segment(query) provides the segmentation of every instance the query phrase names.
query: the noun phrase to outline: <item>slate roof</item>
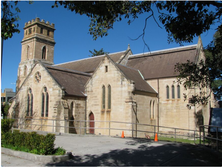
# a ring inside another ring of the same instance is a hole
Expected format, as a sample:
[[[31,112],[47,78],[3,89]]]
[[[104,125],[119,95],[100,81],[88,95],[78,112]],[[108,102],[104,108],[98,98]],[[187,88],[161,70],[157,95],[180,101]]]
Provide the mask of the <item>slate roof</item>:
[[[54,65],[52,66],[56,67],[60,67],[73,70],[89,73],[93,73],[95,69],[96,69],[99,64],[103,59],[105,55],[100,55],[102,56],[97,56],[80,60],[78,60],[70,62]],[[109,54],[109,57],[115,62],[117,62],[121,57],[127,53],[127,50],[125,51]]]
[[[87,81],[91,76],[90,74],[85,73],[77,71],[67,69],[56,67],[50,66],[46,66],[47,70],[61,87],[65,88],[65,95],[70,96],[75,96],[86,97],[84,93],[85,89],[84,86]]]
[[[175,63],[184,63],[188,60],[195,62],[197,53],[197,45],[190,46],[182,47],[172,49],[162,50],[163,51],[150,52],[142,54],[132,55],[129,57],[128,62],[126,66],[119,64],[118,63],[121,58],[126,55],[128,50],[107,55],[110,58],[129,80],[133,80],[135,84],[135,90],[147,92],[157,94],[157,93],[145,80],[161,78],[175,77],[179,74],[174,71]],[[78,96],[85,97],[84,90],[85,92],[84,86],[88,80],[92,75],[88,73],[93,73],[98,66],[100,62],[104,59],[105,55],[88,58],[51,66],[46,66],[49,72],[61,87],[64,87],[66,95],[74,96]]]
[[[127,79],[132,80],[134,81],[135,85],[135,90],[149,92],[149,93],[153,93],[157,94],[157,92],[143,79],[139,71],[129,67],[124,66],[120,64],[116,64],[119,69],[123,72]]]
[[[196,61],[196,54],[197,50],[196,49],[197,45],[193,45],[186,47],[182,47],[171,49],[164,50],[162,51],[150,52],[142,54],[132,55],[130,56],[128,61],[127,66],[132,68],[137,69],[141,72],[146,80],[151,79],[163,78],[179,76],[178,75],[174,70],[176,63],[183,63],[187,62],[187,60],[194,62]]]

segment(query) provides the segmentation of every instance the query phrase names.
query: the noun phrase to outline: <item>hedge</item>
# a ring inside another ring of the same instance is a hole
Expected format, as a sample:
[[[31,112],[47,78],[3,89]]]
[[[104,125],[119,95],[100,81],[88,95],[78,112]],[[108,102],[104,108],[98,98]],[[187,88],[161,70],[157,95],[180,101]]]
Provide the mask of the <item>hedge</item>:
[[[3,133],[2,132],[1,141],[2,147],[14,148],[15,150],[19,150],[37,154],[44,155],[52,155],[55,153],[54,144],[55,138],[55,134],[40,135],[35,132],[31,132],[25,133],[27,132],[21,132],[18,130],[14,130],[13,133],[10,131]]]
[[[3,133],[10,132],[8,131],[12,128],[14,121],[14,119],[1,119],[1,132]]]

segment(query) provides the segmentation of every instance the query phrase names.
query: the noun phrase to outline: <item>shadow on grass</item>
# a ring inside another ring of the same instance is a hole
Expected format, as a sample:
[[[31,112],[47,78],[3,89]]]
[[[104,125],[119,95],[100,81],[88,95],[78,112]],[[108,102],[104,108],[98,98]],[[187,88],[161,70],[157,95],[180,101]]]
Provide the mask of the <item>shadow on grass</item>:
[[[197,165],[201,166],[204,165],[213,166],[222,164],[222,157],[220,153],[214,151],[207,148],[188,144],[168,143],[160,146],[148,146],[144,144],[140,145],[137,149],[119,149],[113,150],[108,153],[106,153],[99,155],[91,155],[87,154],[83,156],[75,156],[71,159],[67,161],[63,162],[51,163],[46,164],[46,166],[139,166],[154,166],[158,165],[159,166],[164,165],[164,166],[168,165],[173,166],[171,165],[190,166]],[[135,142],[127,143],[133,145],[137,143],[137,142],[141,143],[146,141],[140,140],[134,140]]]

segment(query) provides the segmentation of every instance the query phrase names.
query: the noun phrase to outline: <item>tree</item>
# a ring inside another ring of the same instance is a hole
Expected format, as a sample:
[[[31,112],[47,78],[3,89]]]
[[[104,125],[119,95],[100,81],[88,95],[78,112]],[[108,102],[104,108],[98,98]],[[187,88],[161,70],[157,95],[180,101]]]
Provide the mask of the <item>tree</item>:
[[[109,54],[109,52],[104,52],[103,48],[101,48],[101,49],[97,51],[95,48],[94,51],[89,50],[89,52],[93,55],[89,55],[89,57],[99,56],[100,55]]]
[[[122,18],[128,19],[128,24],[130,24],[133,20],[138,18],[140,14],[147,14],[147,16],[142,34],[138,37],[142,37],[144,41],[145,30],[147,25],[148,19],[153,18],[159,26],[160,26],[155,16],[157,14],[159,20],[165,28],[168,34],[168,42],[172,42],[174,41],[178,43],[185,42],[192,42],[193,38],[209,30],[211,25],[217,20],[219,21],[222,13],[222,3],[214,1],[195,2],[189,1],[123,1],[91,1],[87,2],[71,1],[55,1],[55,5],[52,7],[58,7],[58,3],[68,9],[72,11],[81,15],[85,14],[87,16],[91,19],[89,31],[95,40],[99,37],[108,36],[108,30],[113,28],[114,23],[122,20]],[[154,8],[159,12],[154,15]]]
[[[88,1],[84,2],[76,1],[55,1],[55,4],[51,7],[58,7],[58,4],[72,11],[81,15],[85,15],[90,18],[89,31],[95,41],[99,37],[103,37],[108,35],[108,31],[113,28],[114,23],[122,21],[123,18],[128,19],[128,23],[129,25],[142,14],[147,14],[142,32],[136,39],[142,38],[142,39],[149,50],[149,48],[145,40],[145,34],[149,19],[153,18],[159,27],[164,27],[168,34],[168,42],[175,42],[181,44],[184,42],[192,42],[194,37],[198,36],[205,32],[209,30],[211,25],[215,23],[220,21],[222,14],[222,1],[153,1]],[[212,61],[217,57],[220,56],[218,48],[214,47],[212,43],[207,50],[211,51],[213,56]],[[202,71],[207,72],[209,68],[203,68],[206,66],[203,64]],[[210,68],[209,73],[214,72],[212,71],[219,72],[214,68]],[[214,77],[205,77],[206,79],[210,79],[210,84]],[[217,43],[221,43],[221,38],[218,39]],[[14,22],[10,22],[10,26],[12,26]],[[157,10],[157,13],[153,12]],[[3,19],[3,25],[5,24]],[[3,32],[8,32],[4,30]],[[218,67],[220,64],[217,64]],[[200,80],[204,77],[200,78]]]
[[[1,37],[3,40],[7,40],[7,39],[12,37],[14,33],[20,33],[20,30],[18,28],[19,24],[17,23],[16,25],[16,23],[19,19],[18,14],[20,11],[18,7],[16,7],[18,2],[18,1],[11,2],[9,1],[1,1],[2,14],[1,21]],[[12,12],[13,8],[15,8],[15,13]]]
[[[10,107],[9,103],[5,103],[4,105],[2,102],[1,111],[2,113],[4,118],[7,117],[8,113],[8,111]]]
[[[205,2],[193,1],[139,1],[97,1],[83,2],[69,1],[55,1],[55,5],[52,7],[58,7],[58,4],[72,11],[81,15],[85,14],[87,16],[91,19],[89,31],[95,41],[99,37],[108,36],[108,30],[113,28],[114,23],[122,20],[122,18],[128,19],[128,24],[130,24],[133,20],[138,18],[140,14],[147,14],[142,33],[136,39],[142,38],[148,49],[149,48],[145,41],[145,32],[148,20],[152,18],[155,20],[159,27],[164,27],[168,34],[168,42],[175,42],[181,44],[184,42],[192,42],[194,37],[201,35],[204,32],[208,31],[213,23],[220,21],[222,14],[222,2],[218,1],[203,1]],[[208,45],[205,52],[209,52],[211,56],[206,56],[206,61],[201,61],[198,65],[188,61],[189,62],[176,66],[176,70],[180,72],[178,82],[184,81],[184,87],[189,88],[201,85],[200,88],[209,87],[214,91],[217,98],[221,97],[221,85],[220,87],[221,79],[221,58],[222,58],[219,47],[222,41],[221,36]],[[202,94],[198,96],[193,96],[192,103],[200,103],[205,104],[210,96],[203,91]],[[154,14],[154,8],[159,12]],[[218,31],[221,31],[221,27],[218,27]],[[158,19],[154,17],[158,15]]]
[[[208,45],[207,46],[204,51],[206,60],[201,60],[199,64],[194,63],[189,61],[186,63],[179,64],[179,63],[175,66],[175,70],[181,74],[178,77],[178,82],[183,84],[185,88],[199,87],[200,91],[190,99],[190,103],[197,104],[197,103],[206,104],[213,90],[213,92],[215,97],[218,101],[221,98],[222,94],[222,65],[221,67],[222,61],[222,53],[221,49],[222,43],[222,26],[221,24],[218,28],[216,33],[214,34],[213,41]],[[209,92],[205,91],[204,88],[209,88],[212,90]],[[184,94],[185,99],[187,98],[187,94]]]

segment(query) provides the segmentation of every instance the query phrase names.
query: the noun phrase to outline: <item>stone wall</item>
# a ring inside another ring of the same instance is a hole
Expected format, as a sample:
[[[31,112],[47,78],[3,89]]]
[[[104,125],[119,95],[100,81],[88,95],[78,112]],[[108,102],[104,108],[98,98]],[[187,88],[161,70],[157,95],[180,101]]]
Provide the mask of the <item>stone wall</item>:
[[[157,109],[158,103],[158,98],[151,94],[144,95],[136,94],[134,96],[135,104],[134,102],[134,109],[132,112],[133,118],[132,122],[134,123],[138,123],[139,124],[134,124],[134,130],[133,137],[145,137],[145,134],[152,135],[153,135],[153,126],[147,126],[150,125],[158,125],[158,107]],[[138,125],[140,124],[148,124],[146,125]]]
[[[132,90],[134,89],[134,85],[130,83],[119,70],[112,61],[105,57],[96,70],[91,78],[86,85],[87,103],[87,120],[89,120],[89,115],[92,111],[95,121],[110,121],[131,122],[132,120],[132,106],[129,100],[132,96]],[[110,131],[106,128],[112,127],[110,128],[126,129],[130,129],[124,132],[126,136],[133,136],[131,131],[132,125],[129,124],[111,123],[110,126],[108,122],[95,122],[95,128],[100,128],[95,130],[95,134],[108,135]],[[106,105],[105,109],[102,109],[102,89],[103,85],[105,86],[106,96]],[[108,85],[112,86],[111,87],[111,110],[107,109],[108,103],[107,101],[108,97]],[[116,136],[116,135],[121,136],[122,131],[118,130],[111,130],[109,135]],[[106,73],[106,68],[108,69]],[[86,125],[89,127],[89,124]]]
[[[19,104],[19,108],[17,112],[19,112],[18,117],[23,118],[28,118],[26,117],[27,107],[27,100],[28,90],[30,89],[32,90],[33,98],[33,117],[28,117],[30,120],[31,118],[38,119],[43,119],[44,121],[40,121],[40,120],[33,123],[40,124],[42,123],[44,125],[51,125],[49,126],[43,126],[41,128],[37,126],[33,129],[37,130],[41,130],[52,131],[53,127],[49,127],[54,124],[52,123],[54,122],[49,119],[53,119],[56,117],[57,113],[58,112],[54,112],[54,107],[56,104],[56,102],[61,100],[62,96],[62,91],[60,87],[51,76],[47,71],[41,64],[37,64],[31,72],[20,89],[16,96],[16,100]],[[42,103],[42,92],[44,87],[46,87],[49,95],[49,110],[48,117],[41,117]],[[36,77],[37,71],[41,76],[39,81],[36,80]]]
[[[149,80],[147,81],[153,88],[159,92],[159,125],[162,126],[181,128],[186,129],[190,129],[194,130],[198,128],[196,123],[197,121],[196,117],[196,113],[201,110],[203,111],[204,123],[204,124],[208,124],[209,122],[209,105],[203,106],[204,105],[199,105],[188,107],[187,105],[189,100],[185,100],[183,94],[185,93],[188,97],[188,98],[195,94],[195,91],[197,94],[198,89],[190,89],[186,90],[182,84],[178,85],[180,86],[180,98],[178,98],[178,88],[177,90],[178,83],[176,82],[176,78],[166,78],[164,79],[159,79]],[[168,85],[169,87],[169,99],[167,99],[166,88]],[[174,85],[174,88],[175,98],[172,98],[172,85]],[[162,128],[159,130],[166,131],[166,129]]]

